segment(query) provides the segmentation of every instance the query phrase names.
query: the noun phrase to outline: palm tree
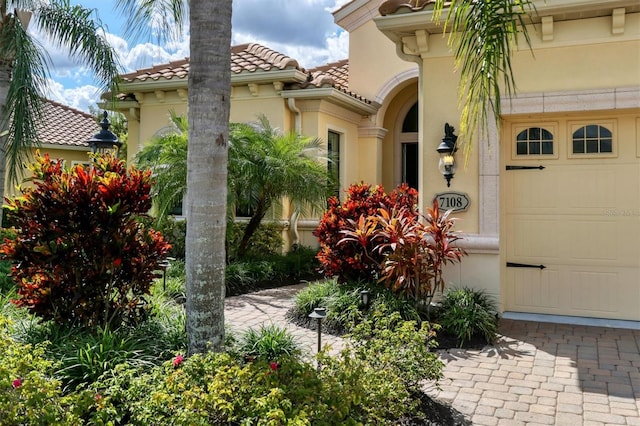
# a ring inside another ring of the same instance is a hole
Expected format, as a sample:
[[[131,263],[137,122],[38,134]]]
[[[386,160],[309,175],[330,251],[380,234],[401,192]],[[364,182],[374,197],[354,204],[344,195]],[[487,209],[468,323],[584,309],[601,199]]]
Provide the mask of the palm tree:
[[[232,0],[118,0],[117,5],[132,25],[130,34],[150,32],[152,28],[160,28],[156,35],[171,37],[179,35],[183,28],[184,19],[189,13],[190,31],[190,67],[188,89],[188,133],[189,147],[187,162],[187,183],[188,193],[186,209],[187,225],[186,248],[186,307],[189,354],[222,350],[225,332],[224,328],[225,264],[227,153],[230,101],[231,20]]]
[[[229,187],[232,203],[243,210],[251,212],[251,217],[245,229],[236,254],[240,258],[245,255],[250,241],[269,209],[286,197],[300,209],[308,205],[318,210],[326,208],[326,202],[333,187],[327,167],[317,160],[322,143],[320,139],[302,137],[294,132],[283,134],[271,126],[266,116],[260,116],[258,123],[232,125],[229,150]]]
[[[326,166],[317,159],[322,143],[320,139],[303,137],[294,132],[282,134],[270,124],[266,116],[260,116],[258,122],[249,124],[231,123],[228,159],[228,180],[229,218],[238,209],[252,213],[238,248],[234,250],[236,256],[241,258],[245,255],[250,241],[270,208],[279,206],[284,196],[300,210],[304,210],[307,205],[313,209],[320,210],[324,209],[333,184]],[[173,130],[152,140],[136,157],[137,166],[151,168],[154,172],[154,191],[159,222],[181,201],[186,193],[187,133],[188,126],[185,119],[172,113]]]
[[[32,15],[41,31],[60,46],[67,49],[71,56],[91,69],[105,89],[114,83],[118,70],[115,52],[103,36],[93,11],[78,5],[73,6],[64,0],[53,0],[45,2],[31,0],[11,1],[2,0],[0,4],[0,134],[2,140],[0,147],[0,195],[4,199],[5,177],[7,170],[10,183],[16,183],[23,164],[28,160],[34,146],[39,144],[36,124],[41,120],[49,61],[46,51],[27,31]]]

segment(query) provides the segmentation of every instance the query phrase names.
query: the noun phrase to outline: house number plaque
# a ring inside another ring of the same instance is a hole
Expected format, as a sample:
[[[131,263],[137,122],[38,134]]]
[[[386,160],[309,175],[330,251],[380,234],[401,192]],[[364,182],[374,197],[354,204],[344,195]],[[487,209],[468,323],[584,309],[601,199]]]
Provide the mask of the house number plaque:
[[[437,198],[440,209],[445,210],[451,210],[454,212],[462,212],[467,211],[470,203],[470,199],[468,194],[459,192],[444,192],[436,194],[435,199]]]

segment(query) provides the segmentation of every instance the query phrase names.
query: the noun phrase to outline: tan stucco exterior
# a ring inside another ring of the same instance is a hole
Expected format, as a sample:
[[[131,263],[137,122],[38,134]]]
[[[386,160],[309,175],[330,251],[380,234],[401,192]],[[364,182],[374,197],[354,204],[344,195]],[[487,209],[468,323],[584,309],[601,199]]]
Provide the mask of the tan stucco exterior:
[[[502,100],[502,130],[492,126],[487,135],[480,132],[466,158],[464,135],[457,156],[459,166],[449,189],[439,172],[437,147],[444,135],[445,122],[459,129],[458,80],[450,49],[440,27],[433,23],[429,9],[384,16],[377,12],[382,0],[354,0],[333,14],[337,23],[350,33],[348,93],[327,86],[289,91],[287,84],[302,77],[299,70],[232,74],[231,121],[238,122],[254,121],[258,114],[266,114],[273,126],[326,140],[328,131],[340,133],[340,183],[343,189],[355,182],[381,183],[390,190],[402,181],[400,153],[401,142],[418,143],[418,175],[421,209],[427,207],[437,193],[452,190],[469,195],[469,210],[455,214],[469,255],[460,265],[447,269],[447,278],[451,284],[481,287],[496,297],[504,310],[524,309],[529,312],[597,316],[618,319],[640,320],[640,309],[623,304],[600,311],[513,304],[512,295],[515,287],[505,266],[515,243],[505,236],[514,224],[504,199],[514,196],[504,190],[513,187],[512,176],[504,172],[509,162],[504,146],[513,143],[512,125],[578,121],[615,122],[617,146],[616,156],[603,162],[616,169],[616,160],[627,164],[625,172],[613,180],[633,194],[630,200],[640,200],[640,7],[636,1],[553,0],[535,1],[538,12],[530,29],[532,51],[522,39],[512,57],[518,96]],[[122,89],[135,94],[136,101],[122,102],[121,109],[129,121],[129,158],[169,121],[168,111],[186,112],[186,78],[132,83]],[[640,301],[640,257],[638,240],[625,240],[627,255],[619,262],[621,270],[606,269],[611,274],[627,274],[618,285],[626,300]],[[317,223],[314,218],[301,218],[287,230],[288,243],[316,244],[311,232]],[[401,126],[408,111],[418,101],[418,133],[401,134]],[[629,225],[632,233],[640,234],[640,204],[624,208],[632,216],[618,219]],[[565,144],[559,155],[564,155],[567,142],[566,124],[558,125],[558,143]],[[557,167],[570,167],[580,162],[566,156]],[[288,223],[292,212],[285,208],[280,219]],[[568,234],[566,238],[580,241],[579,236]]]

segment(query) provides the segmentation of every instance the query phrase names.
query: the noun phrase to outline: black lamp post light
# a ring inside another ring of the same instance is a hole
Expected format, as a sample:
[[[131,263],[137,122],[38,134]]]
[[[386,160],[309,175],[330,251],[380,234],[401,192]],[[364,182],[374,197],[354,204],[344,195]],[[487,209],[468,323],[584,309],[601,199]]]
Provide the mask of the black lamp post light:
[[[108,117],[108,113],[104,110],[103,117],[100,123],[101,128],[100,132],[96,133],[92,138],[87,141],[93,153],[104,154],[115,149],[115,155],[117,158],[119,149],[122,144],[114,133],[109,130],[111,124],[107,117]]]
[[[370,302],[370,291],[368,290],[361,290],[360,293],[361,302],[365,309],[368,309]]]
[[[320,307],[314,309],[312,313],[307,316],[313,319],[317,319],[317,352],[321,352],[321,327],[322,319],[326,317],[327,313],[326,312],[326,308]]]
[[[458,137],[454,134],[455,128],[446,123],[444,128],[445,132],[445,135],[437,149],[440,156],[439,165],[439,170],[443,175],[447,182],[447,187],[450,187],[450,182],[454,175],[456,170],[456,164],[454,155],[457,150],[456,143]]]

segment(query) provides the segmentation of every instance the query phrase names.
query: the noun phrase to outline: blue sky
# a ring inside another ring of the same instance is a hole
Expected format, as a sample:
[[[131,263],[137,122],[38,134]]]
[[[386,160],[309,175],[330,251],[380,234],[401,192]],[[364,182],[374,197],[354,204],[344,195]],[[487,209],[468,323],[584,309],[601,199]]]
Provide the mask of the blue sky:
[[[303,67],[310,67],[346,58],[348,54],[348,35],[334,24],[331,13],[349,0],[233,0],[232,45],[251,42],[257,42],[298,60]],[[73,0],[71,4],[81,4],[87,8],[95,9],[96,13],[106,30],[106,37],[116,50],[126,73],[131,71],[189,56],[187,38],[168,44],[160,44],[155,40],[128,40],[124,38],[125,20],[115,9],[113,1],[83,0]],[[88,111],[89,106],[95,106],[100,94],[90,73],[72,61],[64,51],[54,46],[38,34],[38,29],[32,24],[29,29],[41,42],[49,53],[53,63],[47,96],[51,99],[81,110]]]

